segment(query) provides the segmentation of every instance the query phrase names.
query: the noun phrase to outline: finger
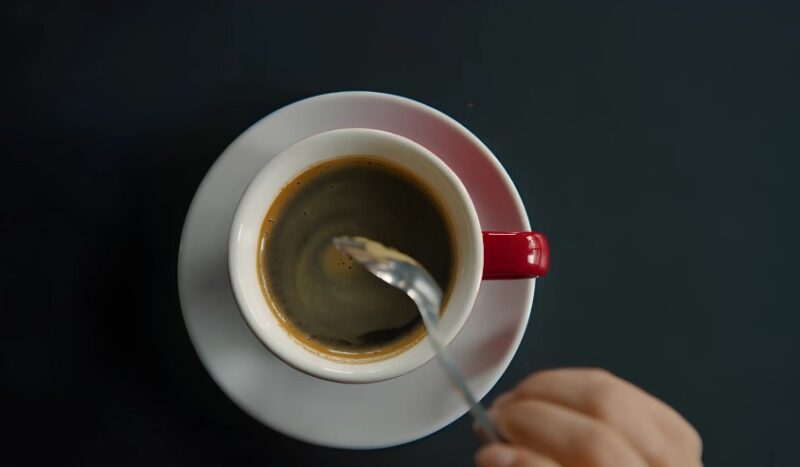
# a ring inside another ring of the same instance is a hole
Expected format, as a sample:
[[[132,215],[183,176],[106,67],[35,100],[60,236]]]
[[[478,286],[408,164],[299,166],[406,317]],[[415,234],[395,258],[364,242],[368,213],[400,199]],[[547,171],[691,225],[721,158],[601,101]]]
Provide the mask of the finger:
[[[484,447],[476,453],[476,465],[479,467],[560,467],[560,465],[551,459],[534,452],[499,443],[494,443]]]
[[[701,450],[700,438],[688,422],[664,403],[633,385],[603,370],[591,369],[560,369],[540,372],[523,381],[505,400],[498,400],[500,406],[515,400],[532,399],[548,401],[580,412],[607,423],[626,437],[652,466],[691,465],[699,461]]]
[[[562,465],[594,467],[647,467],[646,462],[620,434],[606,424],[581,413],[550,402],[532,399],[509,402],[499,409],[492,409],[490,413],[505,437],[514,445],[521,446],[552,459]]]

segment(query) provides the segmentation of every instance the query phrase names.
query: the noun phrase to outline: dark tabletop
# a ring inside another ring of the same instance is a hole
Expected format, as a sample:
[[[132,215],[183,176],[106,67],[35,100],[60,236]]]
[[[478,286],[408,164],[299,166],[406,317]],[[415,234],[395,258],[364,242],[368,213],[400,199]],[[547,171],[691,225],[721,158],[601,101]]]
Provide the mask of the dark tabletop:
[[[537,369],[564,366],[601,366],[637,384],[673,405],[697,427],[705,441],[705,463],[711,466],[796,466],[800,350],[797,255],[800,152],[800,11],[792,4],[738,1],[600,2],[319,2],[191,2],[134,2],[51,6],[24,1],[2,7],[1,198],[2,395],[4,435],[0,464],[27,464],[50,458],[69,465],[470,465],[476,445],[467,417],[422,440],[393,449],[359,452],[314,447],[285,437],[252,420],[224,396],[200,365],[183,326],[176,289],[177,249],[184,215],[202,176],[230,141],[260,117],[298,99],[336,90],[376,90],[407,96],[440,109],[468,127],[493,150],[517,184],[535,228],[549,234],[553,258],[551,274],[537,284],[532,323],[516,357],[489,399]]]

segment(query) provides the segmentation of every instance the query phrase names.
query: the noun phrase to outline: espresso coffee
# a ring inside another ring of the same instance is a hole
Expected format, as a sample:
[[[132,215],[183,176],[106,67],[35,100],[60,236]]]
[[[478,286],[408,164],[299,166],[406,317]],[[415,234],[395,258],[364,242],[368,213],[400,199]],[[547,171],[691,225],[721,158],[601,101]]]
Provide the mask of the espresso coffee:
[[[295,339],[318,353],[337,359],[383,358],[400,352],[415,344],[425,333],[415,305],[404,293],[379,280],[333,246],[332,239],[338,236],[364,236],[400,250],[418,260],[435,278],[447,295],[452,285],[455,267],[455,247],[450,225],[442,206],[418,180],[398,167],[368,156],[351,156],[315,166],[298,176],[287,185],[270,208],[262,226],[258,270],[266,299],[287,330]]]

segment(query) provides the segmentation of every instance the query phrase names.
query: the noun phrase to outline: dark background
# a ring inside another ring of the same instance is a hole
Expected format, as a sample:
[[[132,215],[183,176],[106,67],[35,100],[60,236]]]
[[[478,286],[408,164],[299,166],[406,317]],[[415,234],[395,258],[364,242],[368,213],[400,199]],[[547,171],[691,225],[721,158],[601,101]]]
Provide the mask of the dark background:
[[[491,147],[516,182],[536,229],[546,232],[552,241],[553,272],[537,286],[532,327],[491,399],[533,370],[567,365],[604,366],[671,403],[696,426],[704,438],[706,466],[796,466],[800,311],[797,280],[800,35],[800,15],[793,3],[731,1],[609,2],[191,2],[135,2],[49,6],[25,1],[2,6],[0,222],[2,374],[3,464],[25,464],[52,458],[60,464],[285,465],[470,465],[476,445],[466,417],[424,440],[384,451],[352,452],[315,447],[282,437],[245,415],[224,396],[201,367],[183,327],[176,289],[176,257],[183,218],[201,177],[229,142],[260,117],[300,98],[336,90],[377,90],[407,96],[438,108],[463,123]]]

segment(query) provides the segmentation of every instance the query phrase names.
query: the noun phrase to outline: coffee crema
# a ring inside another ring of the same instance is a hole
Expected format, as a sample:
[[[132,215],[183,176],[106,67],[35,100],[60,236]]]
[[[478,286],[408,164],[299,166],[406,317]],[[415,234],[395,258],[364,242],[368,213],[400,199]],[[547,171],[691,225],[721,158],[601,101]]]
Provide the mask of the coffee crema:
[[[423,337],[425,332],[416,306],[404,293],[375,277],[333,246],[332,238],[343,235],[368,237],[412,256],[428,270],[445,292],[445,303],[450,291],[455,273],[455,245],[451,225],[440,202],[415,177],[399,167],[370,156],[349,156],[313,166],[287,184],[270,207],[262,225],[257,266],[263,293],[270,307],[293,338],[316,353],[338,360],[375,360],[394,355],[411,347]]]

